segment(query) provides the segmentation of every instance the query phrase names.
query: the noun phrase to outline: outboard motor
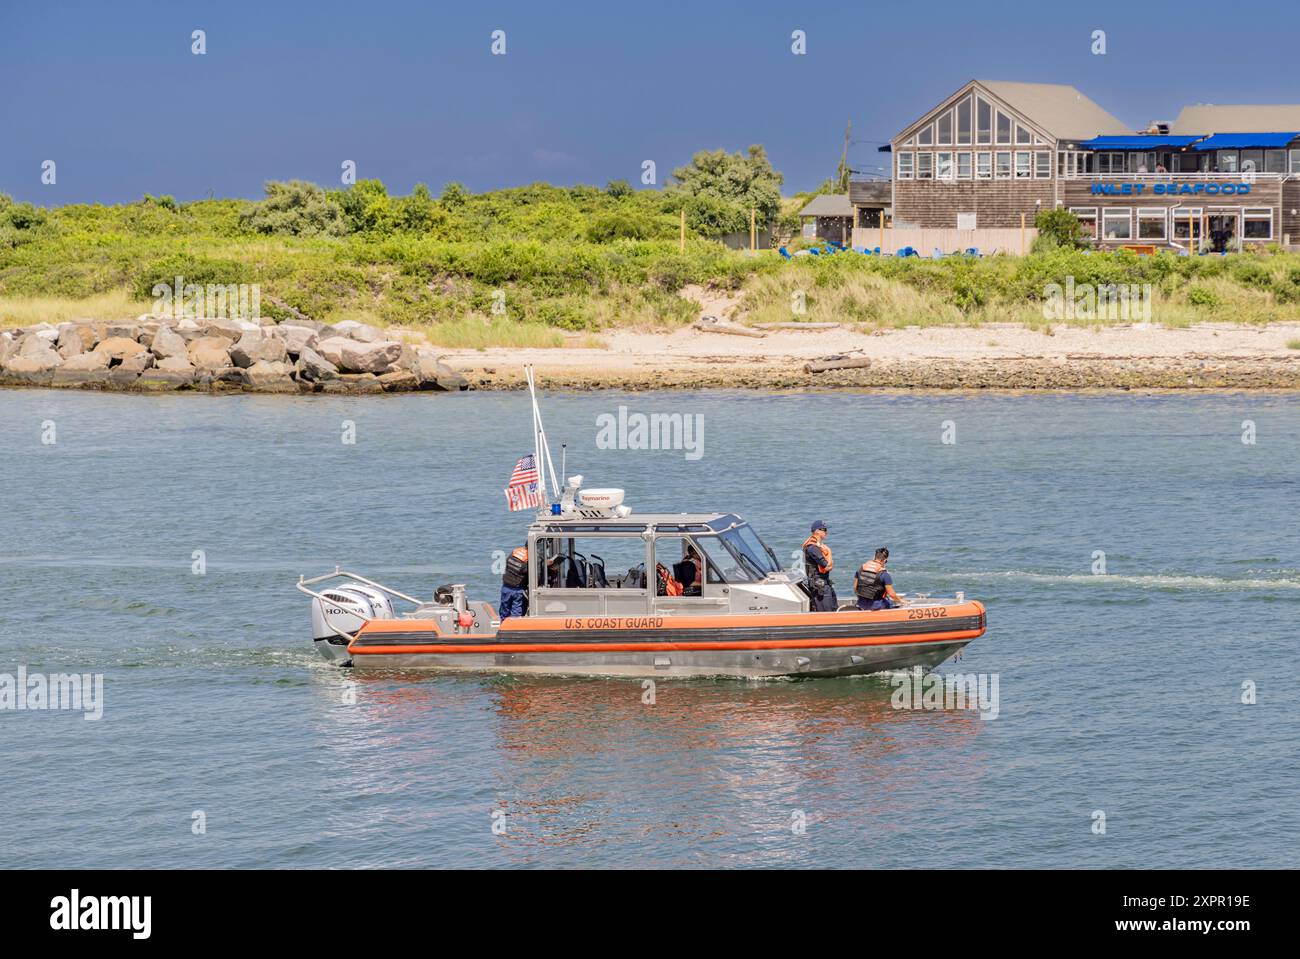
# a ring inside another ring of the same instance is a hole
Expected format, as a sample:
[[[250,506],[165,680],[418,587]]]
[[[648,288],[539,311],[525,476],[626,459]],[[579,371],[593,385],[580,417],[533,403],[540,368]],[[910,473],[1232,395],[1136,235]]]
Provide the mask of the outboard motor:
[[[393,619],[394,615],[390,599],[383,591],[361,584],[350,583],[346,586],[332,587],[321,593],[329,602],[317,598],[312,601],[312,621],[314,645],[324,658],[336,664],[345,664],[351,660],[347,649],[348,639],[335,631],[337,630],[353,635],[367,619]]]

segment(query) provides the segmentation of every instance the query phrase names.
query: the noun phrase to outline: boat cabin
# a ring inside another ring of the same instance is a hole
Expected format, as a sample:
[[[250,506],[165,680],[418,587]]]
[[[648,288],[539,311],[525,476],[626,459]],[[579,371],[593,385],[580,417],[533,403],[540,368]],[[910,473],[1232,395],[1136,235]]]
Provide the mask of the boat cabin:
[[[539,517],[528,532],[530,616],[641,616],[785,613],[808,611],[808,598],[796,584],[801,576],[781,567],[774,552],[742,517],[731,513]],[[682,588],[678,593],[659,571],[660,567]]]

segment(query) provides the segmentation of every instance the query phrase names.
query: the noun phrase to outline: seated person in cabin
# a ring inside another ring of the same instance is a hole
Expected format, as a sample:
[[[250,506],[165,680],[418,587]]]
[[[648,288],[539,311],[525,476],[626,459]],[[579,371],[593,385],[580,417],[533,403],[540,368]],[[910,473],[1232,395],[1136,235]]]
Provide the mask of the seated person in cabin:
[[[703,564],[698,554],[693,546],[688,544],[684,548],[684,556],[682,562],[673,565],[673,575],[683,586],[683,596],[701,596]]]
[[[656,563],[656,577],[657,583],[656,594],[660,596],[678,596],[683,595],[683,586],[662,563]]]

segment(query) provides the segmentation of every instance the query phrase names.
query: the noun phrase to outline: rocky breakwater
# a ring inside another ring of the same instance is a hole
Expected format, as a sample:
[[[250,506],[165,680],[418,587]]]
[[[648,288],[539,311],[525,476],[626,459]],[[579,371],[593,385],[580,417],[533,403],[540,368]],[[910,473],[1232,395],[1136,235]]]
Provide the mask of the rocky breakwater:
[[[114,322],[83,320],[33,326],[0,332],[0,385],[78,388],[146,392],[185,390],[224,392],[363,394],[423,390],[453,391],[469,388],[464,376],[441,363],[436,350],[397,339],[374,327],[351,320],[331,325],[302,318],[278,323],[266,317],[254,321],[145,315],[134,320]]]

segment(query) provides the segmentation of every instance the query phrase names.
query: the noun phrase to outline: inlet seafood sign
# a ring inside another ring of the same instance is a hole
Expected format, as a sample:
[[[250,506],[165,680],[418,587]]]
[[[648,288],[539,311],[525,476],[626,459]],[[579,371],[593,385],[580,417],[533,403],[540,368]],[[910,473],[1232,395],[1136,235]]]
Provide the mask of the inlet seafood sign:
[[[1122,183],[1092,182],[1091,193],[1107,195],[1140,196],[1147,192],[1146,187],[1152,187],[1148,195],[1172,196],[1177,195],[1243,195],[1251,193],[1251,184],[1243,182],[1239,183],[1159,183],[1150,184],[1142,183]]]

